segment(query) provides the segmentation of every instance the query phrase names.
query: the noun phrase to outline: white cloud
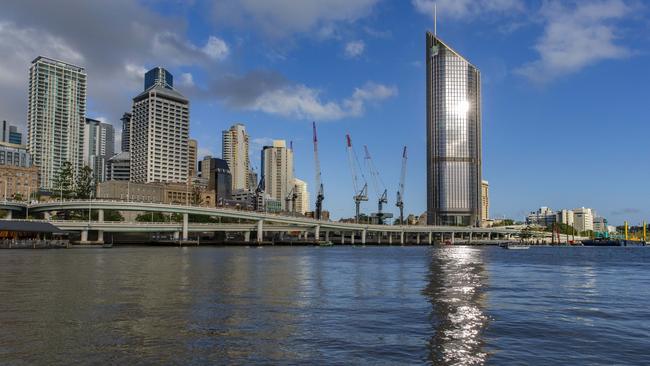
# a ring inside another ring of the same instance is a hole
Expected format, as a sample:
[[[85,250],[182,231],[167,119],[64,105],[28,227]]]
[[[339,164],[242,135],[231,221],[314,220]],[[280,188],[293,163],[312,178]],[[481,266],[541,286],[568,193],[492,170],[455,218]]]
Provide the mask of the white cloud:
[[[184,86],[185,87],[192,87],[196,84],[194,84],[193,75],[190,73],[182,73],[180,77],[180,85]]]
[[[210,36],[206,44],[201,50],[212,59],[215,60],[223,60],[228,56],[230,51],[228,46],[225,41],[221,39],[214,36]]]
[[[358,57],[364,53],[365,49],[365,43],[361,40],[356,40],[358,41],[354,41],[348,42],[345,46],[345,53],[346,57],[350,58],[354,58]]]
[[[339,103],[333,101],[325,102],[321,100],[319,91],[303,85],[286,86],[264,93],[258,97],[249,109],[262,111],[268,113],[296,119],[337,120],[348,117],[358,117],[364,114],[366,102],[383,100],[397,95],[397,87],[373,83],[368,83],[361,88],[356,88],[352,96]]]
[[[441,18],[463,19],[472,18],[491,12],[498,13],[504,13],[513,12],[518,13],[524,10],[525,6],[521,0],[412,0],[412,3],[416,10],[422,13],[433,17],[434,13],[434,4],[437,4],[438,16]]]
[[[626,17],[632,13],[632,7],[621,0],[604,0],[606,1],[581,2],[573,7],[568,7],[558,2],[547,3],[541,10],[541,15],[545,22],[544,34],[537,41],[534,48],[539,54],[539,59],[524,65],[515,72],[538,84],[542,84],[563,76],[580,71],[583,68],[603,60],[625,58],[631,56],[631,50],[624,46],[616,43],[618,37],[616,27],[613,23]]]
[[[338,22],[352,22],[369,14],[374,6],[379,0],[292,0],[213,0],[214,7],[213,11],[215,22],[219,23],[247,28],[254,27],[267,36],[274,38],[279,38],[298,33],[308,32],[323,26]]]

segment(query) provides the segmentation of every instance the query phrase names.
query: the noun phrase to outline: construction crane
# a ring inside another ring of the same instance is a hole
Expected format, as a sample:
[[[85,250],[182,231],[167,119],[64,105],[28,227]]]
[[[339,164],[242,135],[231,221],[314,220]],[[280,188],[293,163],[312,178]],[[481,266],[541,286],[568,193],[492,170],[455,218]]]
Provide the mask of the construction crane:
[[[294,185],[289,192],[285,198],[285,202],[286,204],[285,206],[287,211],[291,213],[292,215],[296,213],[296,201],[298,197],[296,184]]]
[[[314,219],[321,220],[322,216],[322,205],[324,198],[324,190],[323,185],[321,179],[321,175],[320,162],[318,152],[318,145],[317,132],[315,122],[313,122],[313,144],[314,150],[315,172],[315,181],[317,192],[316,203],[314,215]]]
[[[260,205],[259,206],[260,199],[264,191],[265,187],[265,178],[266,177],[262,176],[255,190],[255,201],[253,205],[255,209],[255,211],[259,212],[262,211],[263,207],[259,207]]]
[[[384,216],[383,209],[383,205],[387,203],[387,190],[372,159],[367,146],[364,144],[365,156],[365,162],[368,169],[371,175],[374,189],[377,193],[378,197],[378,210],[377,214],[378,224],[382,226]]]
[[[353,182],[354,194],[353,199],[355,203],[355,222],[358,223],[360,216],[360,203],[363,201],[368,201],[367,190],[368,192],[368,186],[364,175],[360,168],[360,165],[356,154],[352,146],[350,134],[346,135],[347,144],[348,156],[352,177]],[[363,185],[361,189],[357,188],[359,187],[358,177],[357,174],[357,170],[361,171],[361,176],[363,180]]]
[[[397,192],[396,205],[399,209],[400,213],[400,225],[404,225],[404,220],[403,209],[404,205],[403,198],[404,200],[405,180],[406,176],[407,156],[407,148],[405,145],[403,149],[402,162],[401,173],[400,177],[399,188]]]

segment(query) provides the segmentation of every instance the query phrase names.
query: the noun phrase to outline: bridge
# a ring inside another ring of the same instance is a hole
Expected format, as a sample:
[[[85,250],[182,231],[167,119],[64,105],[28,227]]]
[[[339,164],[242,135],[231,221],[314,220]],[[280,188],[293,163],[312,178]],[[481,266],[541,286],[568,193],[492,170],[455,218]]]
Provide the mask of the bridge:
[[[174,239],[189,240],[189,233],[223,233],[232,232],[241,233],[247,242],[251,241],[251,234],[255,233],[255,242],[263,242],[266,236],[276,233],[291,233],[306,241],[311,240],[315,242],[336,239],[342,244],[368,243],[414,243],[418,244],[425,243],[431,244],[435,241],[446,241],[452,243],[457,241],[470,242],[480,240],[509,239],[521,232],[519,228],[500,227],[496,228],[400,225],[378,225],[358,223],[346,223],[318,220],[310,218],[260,212],[186,205],[106,200],[67,200],[62,201],[38,202],[31,203],[10,201],[0,202],[0,210],[8,210],[10,219],[16,214],[27,217],[27,213],[43,214],[45,220],[64,230],[79,232],[81,236],[81,242],[88,242],[88,232],[97,231],[97,243],[103,242],[104,233],[143,233],[164,232],[173,234]],[[182,222],[167,222],[163,223],[141,222],[104,221],[104,212],[108,210],[127,212],[156,212],[182,215]],[[85,221],[52,220],[52,212],[63,212],[72,210],[89,212],[94,211],[98,213],[96,221],[90,218]],[[237,220],[237,223],[193,223],[188,220],[190,215],[206,216],[218,219]]]

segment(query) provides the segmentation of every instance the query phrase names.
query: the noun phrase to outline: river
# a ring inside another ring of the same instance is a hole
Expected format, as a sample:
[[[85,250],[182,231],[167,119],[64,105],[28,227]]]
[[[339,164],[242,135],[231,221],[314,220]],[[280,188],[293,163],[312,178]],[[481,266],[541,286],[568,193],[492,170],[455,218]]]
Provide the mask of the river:
[[[416,364],[450,365],[569,364],[573,365],[650,364],[650,248],[558,248],[544,247],[513,251],[492,247],[275,247],[254,248],[212,247],[186,248],[162,247],[117,247],[109,249],[33,250],[0,250],[0,363],[24,365],[113,364],[131,365],[148,364],[370,364],[377,365]]]

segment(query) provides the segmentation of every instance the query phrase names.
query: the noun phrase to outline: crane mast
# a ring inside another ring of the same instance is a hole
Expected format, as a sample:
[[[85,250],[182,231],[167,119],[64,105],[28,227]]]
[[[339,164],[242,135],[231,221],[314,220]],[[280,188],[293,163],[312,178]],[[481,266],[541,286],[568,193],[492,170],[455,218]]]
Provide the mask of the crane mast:
[[[400,214],[400,225],[404,225],[404,217],[403,212],[404,202],[403,202],[405,186],[406,171],[407,161],[407,148],[405,145],[403,149],[402,162],[401,173],[400,177],[399,188],[397,192],[396,206],[399,208]]]
[[[321,221],[322,215],[322,205],[324,198],[324,190],[323,185],[321,179],[321,173],[320,162],[318,152],[318,145],[317,132],[315,122],[313,122],[313,142],[314,150],[315,172],[316,172],[315,179],[317,193],[315,210],[314,214],[314,218]]]
[[[382,225],[384,216],[383,209],[383,205],[387,203],[387,195],[388,193],[376,167],[373,162],[367,146],[364,144],[365,156],[365,161],[371,175],[374,188],[378,195],[378,210],[377,214],[378,224]]]
[[[368,201],[367,191],[368,189],[367,183],[362,173],[361,173],[364,185],[359,190],[359,185],[357,173],[357,169],[359,168],[359,162],[355,152],[352,146],[350,134],[347,134],[346,137],[348,156],[349,163],[353,182],[354,194],[353,199],[355,203],[355,220],[357,224],[359,222],[360,214],[360,205],[362,201]]]

